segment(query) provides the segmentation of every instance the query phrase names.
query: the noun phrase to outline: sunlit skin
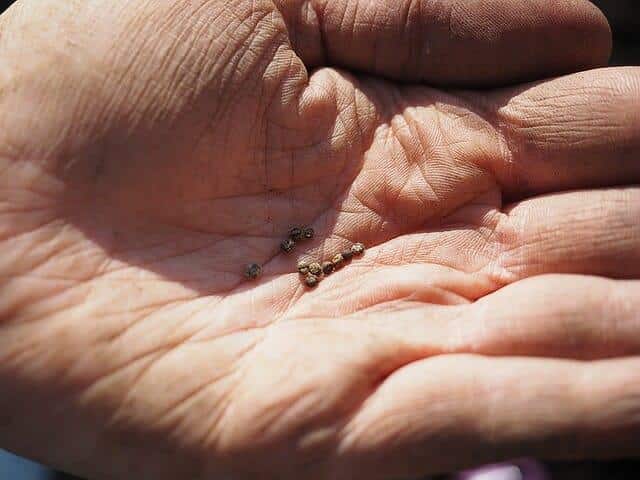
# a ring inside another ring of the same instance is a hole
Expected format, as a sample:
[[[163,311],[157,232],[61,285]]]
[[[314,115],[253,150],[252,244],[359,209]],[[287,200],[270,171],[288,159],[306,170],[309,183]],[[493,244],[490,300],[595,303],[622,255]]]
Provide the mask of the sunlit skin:
[[[611,38],[605,18],[588,2],[580,0],[479,1],[373,0],[161,0],[21,0],[0,19],[0,446],[93,479],[380,479],[419,476],[520,456],[564,459],[640,455],[640,188],[640,69],[597,69],[607,63]],[[367,250],[309,290],[297,271],[297,261],[327,261],[356,241],[365,243]],[[285,255],[278,246],[294,225],[312,225],[316,235]],[[243,271],[251,262],[262,266],[262,276],[249,282]]]

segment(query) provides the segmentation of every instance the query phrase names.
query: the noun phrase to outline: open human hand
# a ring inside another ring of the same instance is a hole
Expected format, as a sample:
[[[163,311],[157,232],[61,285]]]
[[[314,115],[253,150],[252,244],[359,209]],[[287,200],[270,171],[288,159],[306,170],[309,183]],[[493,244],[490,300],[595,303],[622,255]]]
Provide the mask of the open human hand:
[[[0,275],[0,446],[93,479],[350,478],[374,479],[429,474],[522,455],[561,458],[637,455],[640,418],[640,191],[635,185],[640,180],[640,70],[603,69],[545,79],[606,64],[610,43],[607,22],[589,2],[574,0],[440,2],[375,0],[83,1],[22,0],[1,18],[0,29]],[[329,258],[356,240],[367,244],[366,254],[307,290],[294,270],[298,258]],[[290,226],[312,225],[317,235],[287,255],[277,249]],[[253,283],[242,278],[245,263],[263,264],[263,276]]]

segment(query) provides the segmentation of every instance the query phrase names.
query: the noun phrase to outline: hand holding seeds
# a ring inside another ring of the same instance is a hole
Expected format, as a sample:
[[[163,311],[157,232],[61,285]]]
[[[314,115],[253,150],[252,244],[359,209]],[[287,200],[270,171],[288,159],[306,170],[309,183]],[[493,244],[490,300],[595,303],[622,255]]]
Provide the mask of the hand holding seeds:
[[[161,0],[17,0],[0,22],[0,446],[91,479],[382,480],[420,478],[510,456],[593,457],[640,454],[640,111],[640,71],[606,68],[610,31],[590,0],[475,1],[319,0]]]

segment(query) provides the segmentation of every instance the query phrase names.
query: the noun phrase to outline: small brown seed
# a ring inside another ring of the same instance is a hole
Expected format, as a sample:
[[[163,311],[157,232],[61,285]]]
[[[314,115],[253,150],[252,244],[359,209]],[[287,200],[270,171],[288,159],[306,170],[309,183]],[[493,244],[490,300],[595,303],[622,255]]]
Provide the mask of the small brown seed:
[[[319,283],[319,279],[318,276],[311,274],[307,274],[305,278],[305,284],[309,287],[315,287]]]
[[[335,268],[334,264],[330,261],[326,261],[322,263],[322,269],[325,275],[328,275],[332,273],[335,269]]]
[[[289,238],[295,241],[298,241],[303,239],[304,233],[302,229],[298,227],[293,227],[289,232]]]
[[[341,253],[341,254],[345,261],[347,261],[351,260],[354,254],[353,253],[351,250],[346,250]]]
[[[313,238],[315,233],[313,228],[309,227],[305,227],[303,230],[303,234],[304,238],[309,239]]]
[[[345,260],[342,254],[339,253],[334,256],[331,261],[334,266],[334,270],[335,269],[339,268],[344,264]]]
[[[365,251],[365,246],[361,243],[356,243],[352,245],[351,250],[352,253],[357,256],[362,255]]]
[[[253,263],[248,265],[245,268],[244,275],[247,279],[251,280],[255,280],[256,279],[261,275],[262,271],[262,267],[257,264]]]
[[[315,276],[320,276],[322,273],[322,267],[319,263],[315,262],[310,264],[309,263],[308,269],[310,274],[314,275]]]
[[[295,248],[296,242],[289,238],[281,242],[280,246],[281,250],[288,254],[290,252]]]
[[[305,261],[299,261],[297,265],[297,269],[300,274],[306,275],[309,271],[309,264]]]

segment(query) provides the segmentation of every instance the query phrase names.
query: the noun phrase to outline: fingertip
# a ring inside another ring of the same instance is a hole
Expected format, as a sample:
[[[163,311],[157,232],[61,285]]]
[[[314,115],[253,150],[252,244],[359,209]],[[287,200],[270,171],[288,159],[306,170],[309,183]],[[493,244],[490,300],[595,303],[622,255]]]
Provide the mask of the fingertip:
[[[576,8],[571,5],[576,2],[570,1],[566,7],[568,19],[567,24],[568,28],[573,28],[580,33],[585,42],[585,47],[578,52],[584,56],[583,61],[585,67],[593,68],[605,66],[609,63],[613,47],[612,30],[607,18],[601,10],[591,1],[581,0],[584,8]]]
[[[494,0],[489,13],[484,13],[474,1],[460,11],[466,15],[484,19],[475,21],[482,27],[485,23],[494,25],[496,35],[486,45],[484,55],[480,49],[477,55],[467,59],[467,65],[474,67],[464,77],[473,86],[492,87],[526,82],[607,66],[612,50],[612,32],[607,18],[597,6],[587,0],[532,0],[528,2],[518,2],[518,7],[509,9],[504,0]],[[493,60],[493,70],[489,70],[490,65]]]

